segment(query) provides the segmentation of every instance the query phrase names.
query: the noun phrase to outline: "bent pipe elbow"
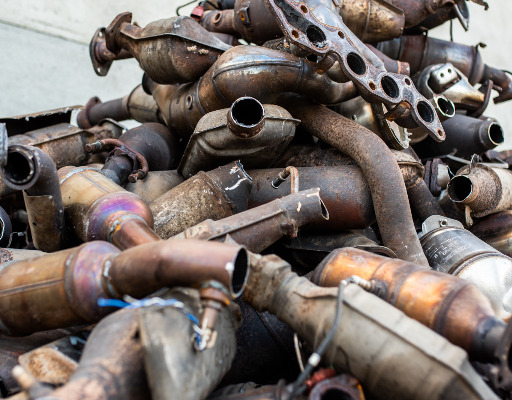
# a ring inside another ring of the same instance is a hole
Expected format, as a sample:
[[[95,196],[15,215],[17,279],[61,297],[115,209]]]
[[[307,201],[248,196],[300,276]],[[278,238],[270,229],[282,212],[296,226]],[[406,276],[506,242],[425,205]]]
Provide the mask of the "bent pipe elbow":
[[[23,194],[28,217],[28,221],[34,244],[37,249],[48,252],[59,250],[64,239],[64,231],[65,227],[63,203],[56,166],[51,157],[39,148],[25,145],[13,145],[8,148],[8,158],[7,163],[2,170],[3,180],[6,186],[14,190],[23,190]]]
[[[300,117],[303,128],[312,134],[343,153],[349,156],[359,165],[371,191],[372,200],[379,229],[385,246],[391,249],[400,258],[429,267],[416,233],[403,177],[399,167],[392,153],[385,143],[372,132],[351,120],[342,116],[327,108],[297,96],[287,95],[280,98],[278,103],[288,109],[294,117]]]
[[[303,94],[323,104],[334,104],[354,96],[356,92],[352,83],[341,84],[333,81],[325,74],[321,75],[315,72],[315,64],[301,58],[275,50],[256,46],[237,46],[225,52],[199,81],[193,84],[175,86],[152,84],[148,85],[158,105],[167,124],[173,130],[187,137],[191,135],[199,119],[206,113],[228,107],[238,98],[248,96],[253,97],[262,103],[273,104],[281,93],[288,92]]]

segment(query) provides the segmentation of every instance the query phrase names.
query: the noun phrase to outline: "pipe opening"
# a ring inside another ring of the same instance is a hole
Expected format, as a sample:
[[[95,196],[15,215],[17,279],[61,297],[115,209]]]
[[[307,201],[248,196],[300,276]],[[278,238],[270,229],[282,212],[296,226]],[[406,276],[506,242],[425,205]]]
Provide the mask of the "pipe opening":
[[[392,98],[396,98],[399,96],[400,92],[399,88],[397,84],[394,79],[389,76],[384,76],[381,80],[381,85],[383,90],[388,96]]]
[[[469,177],[461,175],[454,177],[450,182],[447,189],[449,197],[455,202],[461,202],[467,199],[471,195],[472,191],[472,183]]]
[[[454,116],[455,116],[455,107],[452,101],[449,100],[442,97],[439,97],[435,99],[438,109],[443,116],[450,118]]]
[[[260,132],[264,125],[265,110],[262,104],[257,100],[251,97],[243,97],[236,100],[232,105],[228,113],[228,125],[230,129],[235,135],[248,138],[253,136]]]
[[[488,131],[488,136],[492,143],[496,145],[500,145],[500,144],[504,143],[504,133],[502,128],[499,124],[495,123],[493,123],[489,126]]]
[[[326,206],[325,206],[324,202],[320,199],[321,211],[322,215],[325,220],[329,220],[329,213]]]
[[[245,248],[241,248],[236,255],[233,264],[233,270],[231,279],[231,283],[230,292],[233,298],[237,298],[242,294],[248,279],[249,271],[249,263],[248,254]]]
[[[309,41],[315,46],[319,48],[324,48],[326,45],[326,37],[322,30],[321,30],[317,27],[313,25],[309,25],[306,30],[306,35]]]
[[[24,184],[28,182],[34,177],[35,173],[35,166],[33,160],[29,155],[24,152],[12,151],[10,150],[8,153],[8,160],[7,164],[4,168],[4,178],[14,185],[20,185]]]
[[[337,388],[332,388],[330,389],[329,389],[320,396],[319,399],[324,400],[352,400],[353,398],[352,396],[346,393],[343,389]]]
[[[419,115],[424,121],[428,123],[432,123],[434,120],[434,112],[430,104],[425,101],[422,101],[418,102],[417,107],[416,106]]]
[[[348,66],[352,71],[358,75],[362,75],[365,74],[366,70],[366,65],[364,59],[356,53],[352,52],[347,55],[346,60]]]

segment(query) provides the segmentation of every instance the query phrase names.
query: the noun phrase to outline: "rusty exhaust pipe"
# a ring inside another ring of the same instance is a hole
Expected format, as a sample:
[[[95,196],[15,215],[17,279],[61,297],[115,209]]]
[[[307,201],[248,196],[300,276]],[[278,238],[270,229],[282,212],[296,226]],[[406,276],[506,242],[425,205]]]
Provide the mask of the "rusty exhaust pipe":
[[[476,166],[466,166],[459,170],[456,176],[452,178],[448,185],[447,191],[450,199],[465,210],[469,224],[467,225],[472,225],[471,218],[480,218],[491,214],[510,209],[512,206],[512,194],[509,189],[512,187],[512,172],[507,169],[501,168],[492,168],[478,163]]]
[[[84,129],[90,128],[106,118],[112,119],[116,121],[122,121],[130,119],[134,119],[141,123],[150,122],[156,122],[163,123],[164,121],[161,116],[159,109],[153,97],[145,93],[141,85],[139,85],[128,95],[122,98],[109,101],[104,103],[97,97],[91,98],[77,116],[77,122],[78,126]]]
[[[245,172],[241,164],[237,161],[208,172],[200,172],[156,199],[149,206],[154,219],[155,232],[163,239],[167,239],[178,234],[188,228],[208,219],[218,220],[232,215],[247,209],[247,201],[251,185],[251,177]]]
[[[469,158],[474,154],[482,154],[504,143],[505,139],[504,132],[499,123],[489,119],[482,119],[474,118],[464,115],[458,114],[442,123],[446,133],[446,139],[443,143],[438,143],[428,138],[417,144],[415,148],[420,157],[425,158],[450,154],[464,158]]]
[[[67,215],[76,234],[82,241],[105,240],[123,249],[154,241],[160,239],[152,229],[153,223],[153,217],[147,204],[138,196],[125,190],[96,169],[88,167],[65,167],[58,170],[65,214]]]
[[[114,147],[101,170],[106,176],[119,185],[124,185],[127,181],[134,182],[145,177],[150,170],[155,171],[168,170],[177,164],[181,155],[179,151],[178,142],[166,126],[156,123],[145,123],[138,127],[128,130],[117,140],[101,140],[86,145],[86,152],[104,152],[106,147]]]
[[[186,180],[175,170],[171,170],[169,171],[150,171],[146,177],[142,180],[138,180],[132,183],[130,181],[125,187],[126,190],[135,194],[142,198],[145,202],[149,204],[159,197]]]
[[[390,248],[400,258],[426,266],[428,265],[417,236],[408,202],[407,192],[401,172],[393,155],[384,142],[369,130],[327,108],[294,96],[282,97],[279,103],[291,111],[293,115],[301,118],[301,126],[312,134],[355,160],[360,167],[371,191],[374,208],[381,235],[385,246]]]
[[[207,300],[209,289],[219,289],[228,300],[239,296],[244,288],[248,272],[247,251],[242,247],[220,243],[189,240],[175,240],[150,243],[121,252],[109,243],[97,241],[87,243],[78,247],[27,260],[23,260],[4,264],[0,273],[0,332],[9,335],[24,335],[37,331],[59,328],[97,321],[112,310],[98,305],[99,298],[118,298],[126,294],[140,298],[148,295],[160,288],[170,286],[182,286],[201,287]]]
[[[277,96],[283,92],[298,92],[326,104],[335,104],[358,95],[353,83],[336,83],[324,74],[319,74],[315,71],[316,64],[304,59],[272,49],[254,46],[236,46],[222,54],[215,63],[197,83],[182,85],[159,85],[153,82],[147,81],[147,88],[153,95],[167,125],[173,131],[188,139],[203,115],[209,112],[229,107],[238,98],[248,96],[253,97],[264,104],[275,104]]]
[[[488,80],[492,80],[494,85],[500,88],[499,95],[493,99],[496,104],[512,99],[512,86],[510,78],[505,71],[484,64],[481,56],[478,50],[478,46],[470,46],[448,41],[433,38],[422,35],[412,35],[410,36],[403,36],[395,40],[379,43],[378,49],[390,57],[410,64],[411,74],[418,72],[433,64],[439,64],[450,63],[468,77],[470,84],[483,83]]]
[[[291,266],[275,256],[255,256],[251,264],[251,273],[243,298],[258,311],[268,310],[288,324],[316,351],[308,363],[317,365],[321,359],[328,365],[351,374],[360,381],[368,395],[377,399],[441,399],[447,396],[462,399],[493,399],[497,398],[469,364],[466,353],[428,328],[409,318],[391,305],[353,284],[344,283],[344,289],[321,288],[291,272]],[[409,378],[397,380],[397,376],[404,375]],[[331,331],[330,341],[325,339]]]
[[[97,75],[103,76],[107,74],[112,62],[117,59],[128,58],[127,53],[136,58],[142,68],[151,79],[158,83],[171,84],[185,83],[194,81],[201,77],[216,60],[218,56],[231,47],[200,26],[195,20],[186,16],[176,17],[155,21],[142,28],[135,24],[131,24],[132,13],[126,12],[118,15],[107,28],[101,28],[97,30],[90,43],[90,54],[94,69]]]
[[[236,100],[229,109],[218,110],[207,114],[199,121],[189,141],[177,170],[185,177],[189,177],[200,171],[207,171],[233,160],[234,153],[246,168],[267,167],[282,153],[293,138],[295,133],[295,128],[300,122],[295,119],[283,108],[275,105],[263,105],[253,97],[243,97]]]
[[[301,226],[329,219],[329,214],[319,195],[319,189],[315,188],[291,194],[263,205],[217,221],[207,220],[197,225],[192,227],[173,237],[173,239],[192,239],[225,241],[227,234],[236,242],[247,247],[250,251],[258,253],[265,249],[285,235],[293,238],[297,236],[298,230]]]
[[[28,221],[34,246],[41,251],[52,252],[60,249],[64,241],[64,209],[56,167],[52,159],[42,150],[32,146],[12,145],[8,149],[8,155],[7,164],[2,168],[3,181],[6,186],[14,190],[23,190],[23,195],[28,217]]]
[[[506,335],[507,325],[495,313],[489,299],[474,285],[462,279],[435,271],[427,271],[423,267],[400,260],[394,260],[353,248],[346,248],[333,251],[315,270],[311,278],[312,282],[321,286],[336,287],[344,280],[356,275],[371,283],[370,292],[374,293],[402,311],[407,315],[432,329],[467,351],[472,360],[497,363],[500,368],[507,367],[503,373],[505,377],[512,377],[508,364],[508,354],[499,353],[505,348],[510,348],[512,337]]]

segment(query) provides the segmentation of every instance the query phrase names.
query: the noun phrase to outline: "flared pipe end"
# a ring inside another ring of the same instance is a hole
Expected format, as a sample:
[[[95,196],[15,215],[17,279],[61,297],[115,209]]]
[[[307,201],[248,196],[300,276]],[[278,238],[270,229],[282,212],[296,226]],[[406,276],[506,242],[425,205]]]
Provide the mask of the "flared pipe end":
[[[496,122],[490,122],[489,124],[485,124],[481,130],[481,139],[483,143],[486,147],[486,149],[492,149],[497,146],[503,144],[505,140],[503,128]]]
[[[442,96],[436,96],[434,100],[436,111],[441,121],[444,121],[455,116],[455,107],[454,103],[450,100]]]
[[[257,99],[250,97],[242,97],[234,101],[227,114],[227,124],[231,132],[235,135],[242,138],[249,138],[255,136],[262,130],[265,123],[265,111],[263,106]]]
[[[456,203],[462,203],[464,204],[470,202],[476,195],[475,189],[473,184],[470,178],[464,175],[458,175],[453,178],[449,183],[447,189],[448,194],[451,200]]]

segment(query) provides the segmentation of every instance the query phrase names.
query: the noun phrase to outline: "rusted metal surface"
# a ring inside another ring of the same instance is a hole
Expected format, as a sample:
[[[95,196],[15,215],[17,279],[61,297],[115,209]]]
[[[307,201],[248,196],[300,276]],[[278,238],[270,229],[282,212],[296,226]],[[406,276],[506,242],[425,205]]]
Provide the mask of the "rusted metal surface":
[[[345,229],[364,228],[376,220],[373,212],[371,194],[368,186],[360,169],[354,166],[344,166],[342,167],[299,167],[299,190],[311,189],[316,187],[320,187],[320,196],[329,212],[329,219],[315,223],[312,229],[328,229],[332,231]],[[253,187],[250,194],[249,203],[250,208],[259,206],[291,193],[291,183],[287,180],[276,189],[272,186],[272,182],[282,169],[265,169],[263,170],[249,170],[248,172],[253,179]]]
[[[502,253],[509,257],[512,257],[512,232],[510,228],[512,225],[512,211],[508,210],[487,216],[483,218],[474,225],[470,229],[473,234]]]
[[[355,96],[356,91],[352,83],[336,83],[324,74],[316,73],[316,64],[293,55],[266,48],[254,46],[237,46],[225,51],[199,81],[193,84],[177,85],[150,85],[151,92],[157,103],[167,124],[174,132],[189,138],[200,119],[205,113],[229,107],[237,99],[244,96],[252,96],[264,104],[275,104],[277,96],[283,92],[294,92],[307,95],[311,98],[325,104],[334,104]]]
[[[150,171],[144,180],[138,180],[133,183],[128,183],[125,187],[125,189],[137,195],[149,204],[168,191],[182,183],[184,179],[177,171],[173,170],[167,171]]]
[[[47,388],[47,396],[53,399],[71,400],[88,399],[104,400],[127,399],[147,399],[148,385],[142,364],[143,360],[143,354],[142,345],[139,337],[140,327],[139,319],[136,310],[121,310],[102,320],[91,333],[78,366],[67,384],[53,391]]]
[[[178,234],[188,228],[208,219],[218,220],[247,209],[247,200],[251,186],[251,177],[244,170],[240,162],[235,162],[206,173],[201,172],[165,193],[150,204],[150,208],[154,217],[156,234],[165,239]]]
[[[140,335],[144,353],[144,365],[147,373],[152,399],[162,399],[177,398],[185,400],[205,399],[212,390],[216,387],[230,367],[235,355],[236,349],[235,332],[240,324],[238,306],[232,305],[225,308],[219,313],[216,325],[216,339],[212,346],[204,351],[196,351],[190,343],[191,327],[190,320],[181,312],[171,307],[157,309],[153,308],[139,310]],[[197,291],[183,290],[179,293],[172,292],[176,298],[186,304],[189,310],[195,315],[200,315],[206,312]],[[185,368],[176,368],[177,364]]]
[[[338,328],[326,350],[324,362],[331,364],[337,369],[353,374],[361,383],[370,396],[377,399],[425,399],[442,398],[446,392],[455,398],[497,398],[470,367],[466,353],[427,328],[411,320],[395,308],[373,295],[367,293],[356,285],[348,285],[343,292],[343,308]],[[336,310],[337,290],[333,288],[320,288],[307,280],[290,272],[290,266],[274,255],[258,256],[251,265],[251,274],[243,298],[257,310],[268,310],[290,325],[312,348],[317,348],[331,327]],[[436,358],[430,357],[435,346],[440,348]],[[408,376],[407,380],[395,379],[404,374]],[[366,346],[359,346],[362,341]]]
[[[109,179],[99,171],[92,168],[84,167],[78,168],[66,167],[59,170],[60,183],[65,213],[71,221],[75,232],[83,241],[100,240],[106,240],[121,248],[125,248],[160,239],[152,230],[153,218],[151,211],[146,203],[136,195],[125,190]]]
[[[279,101],[296,116],[300,116],[302,127],[320,139],[353,158],[360,166],[371,192],[373,204],[380,232],[385,246],[390,248],[398,257],[424,265],[428,264],[424,256],[416,234],[408,201],[405,185],[398,165],[388,148],[376,135],[352,121],[337,114],[333,111],[305,100],[294,97],[289,97]]]
[[[512,87],[510,78],[507,73],[499,69],[484,64],[481,56],[478,50],[478,46],[469,46],[458,43],[432,38],[422,35],[403,36],[390,42],[383,42],[377,46],[380,50],[392,58],[408,62],[411,68],[411,75],[431,65],[435,64],[450,63],[464,74],[472,85],[476,83],[483,83],[487,80],[492,80],[495,85],[500,88],[499,95],[494,98],[494,102],[499,103],[512,99]]]
[[[329,214],[319,195],[319,189],[315,188],[292,194],[240,213],[217,221],[207,220],[197,225],[187,229],[178,235],[174,236],[173,239],[193,239],[225,241],[227,234],[236,242],[247,247],[250,251],[259,253],[283,236],[296,237],[299,228],[304,225],[317,223],[329,219]]]
[[[434,142],[428,138],[417,145],[415,149],[419,155],[423,158],[438,156],[449,154],[465,158],[469,158],[474,154],[482,154],[504,143],[505,137],[505,133],[502,127],[497,122],[490,119],[480,119],[458,114],[442,123],[448,136],[445,141],[441,143]]]
[[[370,102],[383,103],[391,110],[400,111],[400,118],[395,119],[399,124],[408,127],[419,127],[428,132],[429,136],[438,141],[444,140],[445,134],[441,124],[431,105],[426,100],[417,90],[409,77],[387,72],[382,62],[338,19],[334,26],[328,25],[319,21],[307,6],[303,7],[293,0],[266,0],[268,7],[277,18],[283,32],[289,41],[300,48],[308,51],[322,59],[317,69],[326,71],[336,62],[345,76],[345,81],[349,80],[353,82],[364,99]]]
[[[458,171],[456,176],[451,179],[447,190],[451,200],[461,206],[467,215],[466,220],[471,226],[472,218],[478,218],[502,211],[509,210],[512,206],[512,172],[507,169],[501,168],[491,168],[485,165],[478,164],[475,166],[467,166]]]
[[[13,136],[63,123],[69,123],[71,119],[71,115],[74,110],[80,110],[83,106],[72,106],[46,111],[20,115],[6,118],[0,118],[0,123],[5,123],[8,132],[10,136]]]
[[[115,59],[119,54],[120,58],[126,58],[123,50],[129,52],[139,63],[141,67],[151,79],[159,83],[168,84],[184,83],[193,81],[201,77],[220,55],[230,47],[200,26],[191,18],[185,16],[156,21],[149,24],[144,28],[131,24],[132,14],[127,12],[118,15],[110,24],[96,43],[90,45],[99,48],[104,41],[109,54],[104,52],[92,51],[91,56],[96,64],[100,66],[94,70],[100,75],[106,75],[109,69],[100,67]],[[172,51],[172,58],[165,55],[170,51]]]
[[[318,267],[310,279],[319,286],[336,287],[343,280],[355,275],[371,282],[375,288],[374,293],[392,304],[410,317],[415,319],[444,336],[453,343],[467,350],[473,359],[488,362],[503,356],[496,353],[500,340],[504,339],[505,323],[496,316],[489,300],[472,284],[461,279],[434,271],[427,271],[423,267],[400,260],[394,260],[352,248],[334,250]]]
[[[52,159],[43,151],[35,147],[19,145],[11,145],[8,150],[8,160],[2,171],[3,182],[12,189],[23,190],[23,195],[33,242],[36,249],[47,252],[59,250],[63,244],[65,233],[64,211],[63,204],[56,167]]]
[[[299,121],[295,119],[283,108],[275,105],[263,105],[253,98],[246,97],[237,100],[230,108],[211,112],[202,117],[198,123],[188,143],[178,170],[184,177],[189,177],[200,171],[207,171],[231,161],[236,156],[246,168],[268,167],[276,157],[281,154],[293,138],[295,133],[295,128]]]

